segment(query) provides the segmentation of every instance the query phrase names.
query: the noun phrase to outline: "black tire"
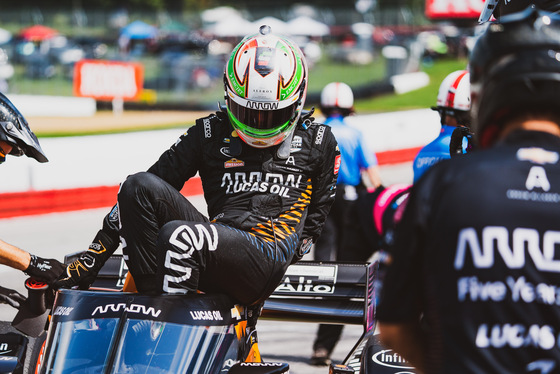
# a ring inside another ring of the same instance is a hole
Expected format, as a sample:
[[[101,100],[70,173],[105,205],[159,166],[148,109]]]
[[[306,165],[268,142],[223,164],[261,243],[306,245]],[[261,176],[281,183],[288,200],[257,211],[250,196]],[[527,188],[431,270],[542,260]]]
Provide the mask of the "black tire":
[[[43,345],[46,341],[47,333],[48,332],[44,331],[36,338],[35,338],[33,342],[30,342],[27,352],[28,359],[26,359],[25,368],[24,373],[29,374],[34,374],[36,370],[38,361],[42,350]]]

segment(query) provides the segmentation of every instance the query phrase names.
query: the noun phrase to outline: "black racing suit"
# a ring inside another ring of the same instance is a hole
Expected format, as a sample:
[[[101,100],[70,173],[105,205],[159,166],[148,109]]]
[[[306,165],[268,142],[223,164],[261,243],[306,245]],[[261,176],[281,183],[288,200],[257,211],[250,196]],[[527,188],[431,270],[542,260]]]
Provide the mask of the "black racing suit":
[[[393,260],[386,276],[377,315],[379,321],[390,324],[416,323],[422,314],[426,327],[426,373],[560,373],[560,138],[543,132],[516,131],[491,149],[473,152],[467,156],[443,161],[432,168],[414,185],[402,220],[397,229]]]
[[[259,149],[247,145],[240,140],[222,111],[199,120],[145,172],[129,176],[122,185],[118,195],[118,209],[106,216],[103,228],[96,239],[111,253],[117,248],[119,233],[122,238],[123,253],[139,290],[151,291],[155,287],[166,292],[175,293],[197,290],[208,292],[223,292],[246,304],[264,300],[274,290],[290,263],[296,260],[293,255],[304,238],[317,239],[334,198],[340,157],[336,141],[328,126],[300,121],[294,132],[289,155],[278,156],[278,146]],[[198,173],[201,179],[210,220],[200,213],[178,192],[189,178]]]

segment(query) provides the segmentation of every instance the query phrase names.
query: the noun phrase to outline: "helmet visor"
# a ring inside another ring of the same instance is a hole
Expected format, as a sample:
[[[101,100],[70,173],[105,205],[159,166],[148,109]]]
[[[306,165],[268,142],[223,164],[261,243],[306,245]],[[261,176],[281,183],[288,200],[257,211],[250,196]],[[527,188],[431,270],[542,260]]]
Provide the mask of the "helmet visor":
[[[19,111],[6,96],[0,93],[0,140],[4,140],[12,146],[11,155],[20,156],[24,154],[35,159],[40,162],[47,162],[48,160],[43,151],[36,136],[30,128],[22,114]]]
[[[272,102],[254,101],[241,98],[233,94],[228,88],[228,110],[236,128],[238,128],[246,133],[256,137],[268,137],[273,136],[289,128],[294,119],[297,117],[297,111],[299,104],[299,97],[295,97],[285,100],[277,102]]]
[[[491,18],[495,10],[499,0],[486,0],[484,4],[484,6],[478,20],[479,23],[484,23],[490,21]]]

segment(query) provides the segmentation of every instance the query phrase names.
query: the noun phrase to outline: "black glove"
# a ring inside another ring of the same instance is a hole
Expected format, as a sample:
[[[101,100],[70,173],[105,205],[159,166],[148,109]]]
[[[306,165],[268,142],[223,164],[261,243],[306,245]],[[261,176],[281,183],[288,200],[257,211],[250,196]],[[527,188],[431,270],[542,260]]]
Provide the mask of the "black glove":
[[[46,259],[33,255],[31,255],[30,263],[28,267],[24,272],[26,274],[35,279],[39,281],[45,282],[50,285],[62,274],[66,266],[55,259]]]
[[[80,289],[87,290],[94,281],[100,268],[101,268],[103,264],[97,253],[88,250],[82,254],[79,258],[72,263],[68,265],[66,269],[52,285],[53,289],[68,288],[73,288],[77,286]]]
[[[450,144],[449,149],[450,147],[450,156],[452,157],[463,154],[463,139],[466,138],[468,139],[467,154],[473,147],[472,142],[472,138],[473,134],[468,127],[459,126],[454,129],[451,137]]]
[[[292,259],[291,264],[293,264],[297,262],[302,259],[305,254],[309,253],[313,244],[313,242],[312,238],[306,238],[301,241],[301,242],[299,246],[296,250]]]
[[[76,288],[87,290],[95,280],[99,271],[107,260],[118,246],[118,230],[109,228],[108,225],[113,225],[118,223],[118,217],[115,208],[106,217],[104,223],[104,229],[100,230],[86,251],[80,255],[78,259],[69,265],[59,278],[53,283],[52,287],[57,290],[61,288]],[[104,230],[110,231],[108,235]],[[110,234],[117,233],[114,235]]]
[[[26,298],[25,296],[14,290],[10,289],[0,286],[0,303],[4,303],[8,304],[13,307],[19,309],[21,305],[25,302]]]

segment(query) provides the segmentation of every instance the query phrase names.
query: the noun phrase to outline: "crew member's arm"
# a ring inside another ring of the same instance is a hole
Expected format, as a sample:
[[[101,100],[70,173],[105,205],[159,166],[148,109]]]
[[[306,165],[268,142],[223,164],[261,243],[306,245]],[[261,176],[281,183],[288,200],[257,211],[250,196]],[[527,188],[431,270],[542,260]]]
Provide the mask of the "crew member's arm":
[[[374,165],[369,167],[365,170],[365,173],[371,186],[375,189],[382,185],[381,177],[380,176],[379,167],[378,165]]]
[[[15,246],[0,240],[0,264],[6,265],[15,269],[20,270],[39,281],[50,283],[56,280],[58,276],[64,271],[64,265],[54,259],[46,259],[29,253]]]
[[[366,178],[367,187],[375,189],[382,185],[379,168],[378,161],[376,155],[367,145],[363,140],[365,138],[360,134],[358,145],[354,152],[357,152],[358,158],[362,172]]]
[[[31,259],[31,255],[27,252],[21,249],[10,244],[0,240],[0,264],[6,265],[15,269],[24,271],[29,265]]]

